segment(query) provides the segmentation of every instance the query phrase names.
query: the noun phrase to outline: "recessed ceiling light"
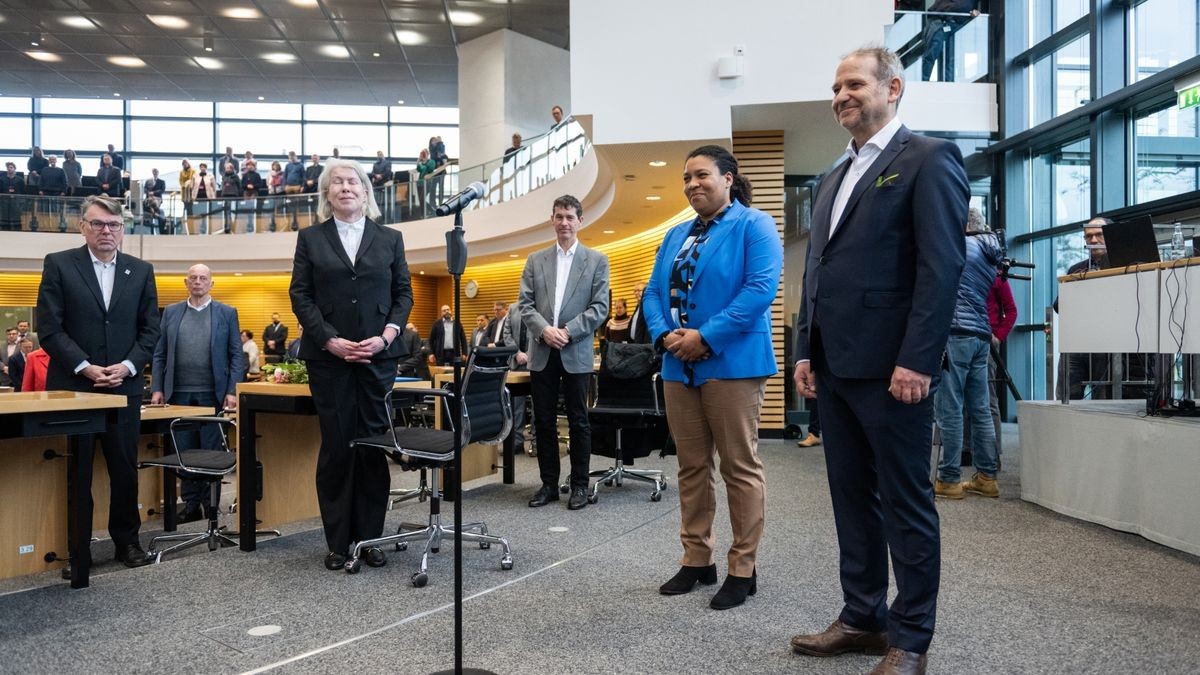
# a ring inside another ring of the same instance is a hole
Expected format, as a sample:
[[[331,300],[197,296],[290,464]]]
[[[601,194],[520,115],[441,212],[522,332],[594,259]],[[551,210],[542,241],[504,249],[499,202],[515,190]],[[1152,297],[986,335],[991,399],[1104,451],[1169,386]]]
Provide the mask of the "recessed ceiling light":
[[[202,67],[209,70],[223,69],[223,63],[216,58],[199,56],[193,59]]]
[[[262,96],[258,96],[257,99],[259,101],[264,101],[266,97]]]
[[[400,45],[411,46],[423,44],[428,41],[425,35],[417,31],[404,29],[395,31],[395,36]]]
[[[274,63],[289,63],[293,62],[297,59],[294,54],[283,52],[274,52],[272,53],[267,53],[262,55],[262,58],[267,61]]]
[[[214,37],[210,34],[206,33],[203,38],[203,47],[206,52],[212,52],[214,49]]]
[[[462,10],[450,10],[449,15],[450,19],[453,24],[461,26],[472,26],[477,25],[483,22],[483,17],[479,14],[474,12]]]
[[[419,275],[425,275],[425,271],[421,270],[420,272],[419,270]]]
[[[135,68],[143,67],[147,64],[141,58],[133,56],[112,56],[107,58],[107,61],[115,65],[124,67]]]
[[[174,29],[185,29],[189,27],[189,22],[179,16],[167,15],[148,15],[148,19],[153,23],[161,28]]]
[[[615,234],[615,230],[603,230],[602,233],[612,235],[610,234]]]
[[[398,105],[404,105],[404,100],[399,100],[397,101]]]
[[[519,258],[519,255],[514,253],[508,255],[511,258]]]
[[[349,58],[350,54],[346,47],[342,45],[332,44],[328,44],[320,47],[319,50],[324,55],[335,58]]]
[[[656,167],[662,167],[667,165],[667,161],[657,160],[648,162],[649,166]]]
[[[65,16],[60,18],[60,22],[65,25],[70,27],[82,29],[95,29],[97,26],[91,21],[85,17],[81,16]]]
[[[58,62],[62,61],[62,57],[59,55],[54,53],[42,51],[27,51],[26,53],[29,57],[42,62]]]
[[[221,14],[229,18],[240,19],[256,19],[261,18],[261,14],[257,9],[249,7],[233,7],[222,10]]]
[[[377,58],[380,57],[380,52],[373,52],[373,57]]]
[[[118,97],[120,96],[119,92],[114,92],[113,95],[114,97]]]
[[[648,201],[657,201],[661,200],[661,197],[657,195],[649,195],[644,198]]]
[[[243,273],[239,272],[235,272],[234,275],[234,276],[239,277],[243,276]]]
[[[290,3],[296,6],[303,7],[314,7],[318,6],[317,0],[289,0]]]

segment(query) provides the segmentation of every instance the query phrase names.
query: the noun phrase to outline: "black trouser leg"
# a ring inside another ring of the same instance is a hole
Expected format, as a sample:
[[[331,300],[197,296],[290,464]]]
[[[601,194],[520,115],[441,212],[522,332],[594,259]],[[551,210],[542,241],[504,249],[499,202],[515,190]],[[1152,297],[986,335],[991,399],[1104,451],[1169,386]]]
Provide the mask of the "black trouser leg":
[[[138,501],[137,443],[139,435],[141,395],[128,397],[127,407],[117,410],[117,424],[99,437],[110,478],[110,499],[108,528],[114,544],[119,547],[138,543],[138,532],[140,525]]]

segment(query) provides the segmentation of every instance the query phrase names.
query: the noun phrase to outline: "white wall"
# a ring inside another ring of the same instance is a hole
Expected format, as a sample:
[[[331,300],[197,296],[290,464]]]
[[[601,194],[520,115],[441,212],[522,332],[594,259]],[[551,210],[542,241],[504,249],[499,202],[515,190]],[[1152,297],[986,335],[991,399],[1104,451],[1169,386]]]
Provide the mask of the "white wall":
[[[574,113],[594,115],[593,141],[599,144],[730,137],[730,106],[774,102],[828,100],[832,76],[841,55],[867,43],[884,41],[884,26],[893,20],[892,3],[884,0],[842,0],[838,2],[749,0],[733,3],[710,0],[571,0],[571,87]],[[743,77],[731,81],[716,78],[717,58],[732,55],[737,45],[745,46]]]
[[[460,165],[466,168],[502,157],[504,149],[510,145],[512,133],[519,132],[527,139],[547,132],[552,124],[550,109],[555,103],[570,112],[570,54],[566,51],[504,28],[462,44],[459,49]]]

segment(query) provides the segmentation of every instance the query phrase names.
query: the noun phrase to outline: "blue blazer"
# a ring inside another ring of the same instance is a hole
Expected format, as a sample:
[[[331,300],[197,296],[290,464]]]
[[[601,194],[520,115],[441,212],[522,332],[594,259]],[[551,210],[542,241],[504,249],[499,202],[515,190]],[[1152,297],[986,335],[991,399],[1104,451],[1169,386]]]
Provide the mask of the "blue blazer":
[[[235,395],[236,384],[243,380],[247,369],[247,364],[240,340],[240,329],[237,309],[214,300],[209,307],[212,322],[211,335],[212,365],[214,384],[214,396],[219,407],[226,395]],[[184,300],[168,306],[164,309],[159,336],[153,355],[152,381],[151,392],[162,392],[166,400],[170,401],[174,388],[174,377],[178,331],[188,303]]]
[[[853,189],[837,227],[830,235],[833,202],[850,162],[835,167],[822,182],[815,197],[795,353],[797,360],[810,359],[819,343],[829,371],[837,377],[855,379],[890,379],[897,365],[928,375],[937,374],[948,335],[963,263],[969,187],[958,147],[948,141],[914,135],[903,125]]]
[[[771,306],[777,294],[782,267],[783,249],[774,220],[767,214],[734,201],[714,227],[698,259],[690,299],[688,327],[698,329],[712,351],[709,358],[693,365],[697,387],[710,378],[731,379],[769,376],[778,373],[771,333]],[[654,268],[642,300],[650,336],[655,340],[677,327],[670,314],[670,280],[672,264],[695,221],[687,221],[676,226],[667,233],[658,252]],[[667,380],[686,382],[682,363],[667,351],[663,357],[662,377]]]

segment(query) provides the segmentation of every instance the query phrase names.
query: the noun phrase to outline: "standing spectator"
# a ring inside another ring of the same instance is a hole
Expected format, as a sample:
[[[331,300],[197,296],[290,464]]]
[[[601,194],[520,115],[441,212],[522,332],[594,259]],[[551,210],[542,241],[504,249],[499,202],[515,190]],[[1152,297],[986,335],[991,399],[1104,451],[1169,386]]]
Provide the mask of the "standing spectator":
[[[247,330],[243,330],[239,333],[242,344],[242,350],[245,355],[248,375],[257,376],[261,374],[261,370],[259,356],[259,349],[254,339],[253,333]]]
[[[795,635],[790,642],[794,652],[815,656],[833,656],[848,652],[885,653],[876,673],[924,673],[935,624],[940,574],[940,533],[930,476],[933,376],[939,374],[963,264],[963,232],[970,191],[959,148],[952,142],[913,134],[896,116],[905,85],[901,59],[884,48],[861,48],[840,62],[834,78],[832,109],[839,124],[851,134],[847,160],[829,172],[816,194],[795,348],[794,382],[803,396],[819,398],[824,451],[839,547],[840,582],[844,604],[837,618],[821,633]],[[897,595],[888,609],[889,551]]]
[[[930,80],[935,63],[940,60],[943,64],[944,82],[954,82],[955,76],[954,33],[969,21],[968,17],[950,14],[969,14],[972,19],[980,14],[977,8],[978,0],[937,0],[928,10],[923,36],[924,48],[922,59],[922,81]]]
[[[82,166],[77,160],[75,151],[71,149],[67,149],[64,153],[63,169],[66,175],[67,195],[75,195],[82,186]]]
[[[557,240],[550,248],[539,250],[528,257],[521,277],[519,302],[522,318],[531,335],[529,359],[539,470],[542,485],[529,502],[529,507],[540,507],[558,499],[558,483],[561,467],[558,445],[557,409],[561,389],[568,417],[570,466],[568,510],[579,510],[587,506],[588,471],[591,451],[591,433],[586,400],[594,363],[593,338],[608,312],[609,282],[609,262],[605,254],[582,245],[577,238],[582,225],[582,206],[575,196],[563,195],[553,202],[551,219]]]
[[[328,570],[342,569],[352,543],[378,537],[382,531],[390,479],[387,459],[375,449],[350,447],[354,439],[385,432],[391,427],[383,406],[386,393],[391,392],[404,344],[396,344],[414,303],[402,236],[398,230],[381,226],[374,220],[380,216],[366,173],[356,161],[330,160],[328,170],[320,177],[318,213],[323,222],[300,231],[297,240],[290,291],[293,312],[305,328],[299,354],[307,364],[321,435],[316,478],[317,494],[328,551],[323,564]],[[377,567],[387,563],[382,550],[374,547],[363,552],[367,566]]]
[[[153,357],[151,403],[207,407],[217,414],[223,409],[236,409],[235,385],[243,380],[246,367],[245,355],[239,342],[239,325],[237,309],[211,299],[213,283],[211,271],[205,264],[190,266],[184,279],[189,298],[165,307]],[[219,504],[211,504],[207,482],[182,476],[181,496],[185,504],[178,514],[179,522],[191,522],[202,519],[204,510],[217,508]],[[213,425],[206,425],[200,432],[190,431],[180,435],[177,450],[220,447],[220,430]]]
[[[18,333],[15,327],[11,327],[6,330],[6,342],[0,354],[0,386],[11,386],[13,385],[9,370],[9,362],[13,356],[20,352],[19,338]]]
[[[698,218],[672,228],[662,242],[644,298],[648,328],[663,352],[662,372],[667,417],[678,452],[683,556],[680,571],[659,588],[664,595],[688,594],[698,583],[712,584],[717,581],[712,525],[716,507],[715,453],[726,488],[733,537],[727,556],[727,577],[709,605],[718,611],[738,606],[757,591],[756,559],[764,525],[765,481],[757,448],[759,420],[768,377],[778,372],[771,337],[771,308],[781,276],[783,251],[772,217],[751,207],[750,181],[740,174],[737,160],[727,149],[709,144],[689,153],[683,172],[684,193]]]
[[[284,194],[284,176],[280,162],[273,160],[267,181],[269,194],[274,195]]]
[[[37,333],[30,330],[30,323],[26,320],[17,321],[17,326],[18,336],[20,340],[30,339],[32,342],[36,350],[40,345]]]
[[[429,151],[430,157],[435,161],[437,168],[441,170],[434,174],[432,189],[432,201],[436,204],[441,203],[444,199],[444,188],[445,168],[448,163],[449,159],[446,153],[445,144],[440,136],[435,136],[430,138]]]
[[[988,295],[988,306],[989,322],[992,334],[991,349],[988,360],[989,372],[989,394],[990,408],[996,439],[996,455],[1000,456],[1002,448],[1001,435],[1002,431],[997,382],[998,364],[995,357],[1000,353],[1000,348],[1015,324],[1018,316],[1017,309],[1009,283],[1005,274],[1001,273],[997,275]],[[1002,385],[998,391],[1005,391]]]
[[[152,176],[144,182],[144,196],[148,198],[152,197],[161,202],[166,189],[165,182],[159,176],[159,170],[156,168],[152,168]]]
[[[279,313],[274,313],[271,315],[272,323],[266,326],[263,331],[264,349],[264,353],[270,355],[283,355],[286,350],[287,340],[289,331],[288,326],[281,323],[281,318]]]
[[[399,339],[408,355],[400,358],[397,367],[397,375],[405,377],[414,377],[424,379],[429,379],[427,366],[421,345],[421,338],[414,324],[409,321]]]
[[[421,149],[416,167],[418,174],[417,190],[419,205],[423,207],[426,214],[432,212],[431,204],[427,204],[426,195],[430,177],[438,168],[436,163],[430,156],[429,149]]]
[[[51,357],[47,381],[48,389],[109,393],[124,396],[127,404],[113,413],[114,419],[100,439],[110,481],[109,531],[116,549],[116,558],[130,568],[150,563],[138,540],[140,521],[138,506],[137,453],[144,385],[142,374],[153,353],[159,330],[158,298],[152,265],[121,251],[124,229],[122,204],[114,199],[91,195],[83,200],[80,227],[86,246],[46,255],[35,308],[43,347]],[[82,541],[71,553],[73,564],[91,558],[89,541]],[[85,473],[81,478],[83,490],[91,490],[91,462],[82,462]],[[86,523],[92,519],[90,499],[85,508]]]
[[[489,340],[488,325],[488,317],[484,314],[479,314],[476,318],[476,326],[472,334],[470,343],[472,348],[477,347],[481,345],[486,346]]]
[[[503,159],[506,161],[521,150],[522,143],[522,135],[519,133],[513,133],[511,140],[511,145],[504,150],[503,155]]]
[[[239,170],[243,172],[247,170],[247,165],[251,163],[257,164],[256,163],[253,153],[250,150],[245,151],[243,160],[241,166]]]
[[[201,162],[198,166],[198,170],[193,178],[189,189],[192,201],[212,199],[218,196],[213,175],[208,172],[208,168],[206,163]]]
[[[288,152],[288,161],[284,168],[284,190],[285,194],[296,194],[301,193],[304,189],[304,178],[305,172],[303,164],[298,158],[294,150]]]
[[[23,195],[25,191],[25,184],[24,177],[16,172],[16,164],[10,161],[5,164],[6,174],[0,174],[0,230],[15,231],[22,229]]]
[[[627,301],[623,298],[618,298],[613,301],[612,315],[606,321],[600,332],[602,338],[609,342],[625,343],[630,342],[631,330],[631,318],[627,311]]]
[[[226,198],[235,198],[240,196],[242,187],[240,178],[237,172],[237,166],[233,163],[226,162],[222,176],[219,196]]]
[[[40,184],[41,172],[48,165],[48,161],[43,155],[42,149],[38,146],[33,146],[30,158],[27,161],[27,183],[32,186]]]
[[[59,167],[57,163],[57,156],[52,155],[48,157],[48,165],[41,170],[41,179],[39,189],[39,194],[47,196],[60,196],[66,193],[67,189],[67,175],[63,168]]]
[[[144,184],[144,193],[143,204],[145,215],[151,222],[151,227],[157,229],[161,223],[162,207],[161,209],[162,198],[165,191],[165,182],[159,176],[158,168],[152,168],[152,178],[146,180]]]
[[[97,182],[100,195],[119,199],[123,194],[123,178],[121,170],[113,164],[113,154],[101,154],[101,165],[97,173]]]
[[[123,172],[124,168],[124,159],[120,152],[116,152],[114,145],[110,143],[107,147],[107,152],[104,154],[110,157],[112,166]]]
[[[564,114],[562,107],[558,105],[554,105],[551,110],[552,120],[553,118],[553,123],[552,127],[556,127],[562,122]]]
[[[495,301],[493,304],[493,318],[489,320],[487,327],[488,337],[487,342],[487,346],[491,347],[502,346],[506,344],[503,338],[505,321],[508,311],[508,305],[502,301]]]
[[[223,170],[223,167],[227,164],[232,164],[234,168],[235,173],[239,171],[240,167],[239,160],[233,155],[232,146],[227,146],[224,155],[216,158],[214,165],[214,170]]]
[[[383,150],[377,151],[377,161],[372,165],[371,178],[371,183],[374,188],[381,188],[392,178],[391,163],[385,156]]]
[[[305,170],[304,175],[303,192],[308,193],[317,193],[318,183],[324,167],[320,163],[318,154],[314,153],[310,157],[311,163]]]
[[[942,456],[934,488],[935,496],[951,499],[963,499],[964,490],[990,497],[999,497],[996,444],[988,402],[988,363],[992,335],[986,303],[1003,255],[998,238],[985,227],[979,209],[970,208],[966,224],[965,261],[957,291],[955,307],[946,348],[942,382],[936,393],[936,415],[941,428]],[[960,483],[963,443],[964,406],[971,422],[972,459],[976,472],[970,481]]]
[[[27,359],[28,355],[35,350],[33,340],[25,339],[20,339],[18,343],[18,350],[7,360],[8,368],[8,375],[15,392],[21,392],[22,388]]]
[[[467,344],[464,330],[462,324],[452,316],[450,305],[442,305],[441,310],[441,319],[433,323],[430,334],[429,344],[438,365],[452,365],[454,358],[463,354]]]
[[[179,175],[180,196],[184,206],[186,214],[191,215],[194,198],[194,193],[192,185],[196,172],[191,165],[188,159],[183,159],[181,163],[181,168]]]
[[[241,187],[244,198],[249,199],[257,198],[262,189],[263,179],[256,169],[256,161],[252,158],[247,158],[243,165],[244,171],[241,178]]]

